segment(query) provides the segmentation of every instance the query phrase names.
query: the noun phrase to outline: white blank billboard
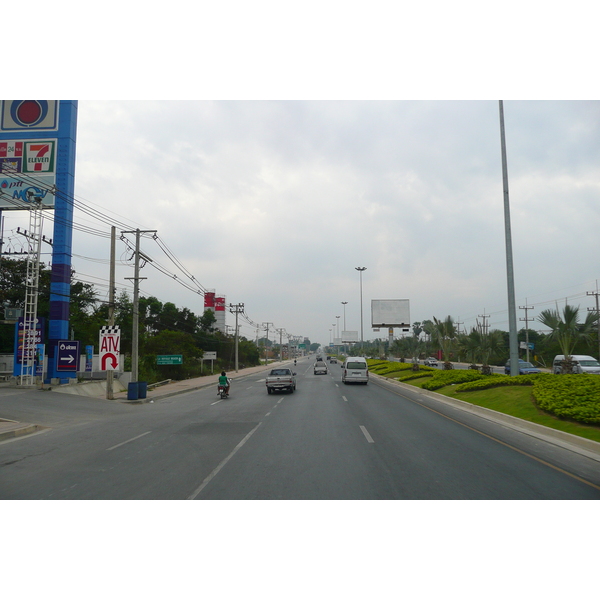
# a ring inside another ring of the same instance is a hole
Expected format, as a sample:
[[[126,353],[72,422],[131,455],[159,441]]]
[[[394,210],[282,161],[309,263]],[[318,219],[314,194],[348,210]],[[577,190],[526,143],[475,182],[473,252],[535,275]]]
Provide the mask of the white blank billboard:
[[[372,327],[408,327],[410,324],[409,303],[409,299],[391,299],[387,300],[371,300],[371,315]]]
[[[358,331],[342,331],[342,343],[351,343],[358,342]]]

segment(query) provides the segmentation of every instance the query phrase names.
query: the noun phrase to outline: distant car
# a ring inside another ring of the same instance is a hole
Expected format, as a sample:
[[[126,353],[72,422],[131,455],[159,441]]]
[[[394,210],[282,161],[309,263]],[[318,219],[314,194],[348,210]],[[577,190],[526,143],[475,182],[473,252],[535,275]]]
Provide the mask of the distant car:
[[[424,360],[424,365],[434,367],[434,366],[437,367],[438,365],[438,361],[436,358],[432,357],[429,357]]]
[[[520,375],[541,373],[541,370],[535,367],[532,363],[519,359],[519,373]],[[508,361],[505,366],[505,374],[510,375],[510,361]]]
[[[331,357],[329,361],[331,365],[332,364],[337,364],[338,361],[337,360],[335,357]]]
[[[322,374],[326,375],[328,372],[328,370],[325,362],[321,360],[320,362],[319,360],[315,363],[314,368],[314,375]]]
[[[292,394],[296,388],[296,373],[288,368],[278,368],[276,369],[272,369],[266,378],[266,387],[268,394],[270,394],[275,391],[286,389]]]

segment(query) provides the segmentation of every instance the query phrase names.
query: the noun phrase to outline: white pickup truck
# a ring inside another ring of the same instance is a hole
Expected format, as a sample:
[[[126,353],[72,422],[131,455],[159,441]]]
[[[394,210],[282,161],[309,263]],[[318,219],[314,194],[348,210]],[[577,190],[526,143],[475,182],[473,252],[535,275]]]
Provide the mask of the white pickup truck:
[[[271,370],[266,379],[266,386],[268,394],[278,390],[288,390],[292,393],[296,390],[296,373],[292,372],[292,370],[288,368],[276,368]]]
[[[328,373],[328,369],[326,363],[322,359],[318,359],[315,363],[314,368],[314,375],[323,374],[327,375],[326,374]]]

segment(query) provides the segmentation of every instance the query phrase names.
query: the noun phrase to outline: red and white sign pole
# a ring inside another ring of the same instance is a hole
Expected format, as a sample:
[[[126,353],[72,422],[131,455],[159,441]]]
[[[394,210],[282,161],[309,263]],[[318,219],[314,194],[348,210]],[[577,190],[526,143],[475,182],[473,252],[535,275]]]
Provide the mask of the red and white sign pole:
[[[100,369],[103,371],[112,371],[117,370],[119,365],[120,343],[120,328],[117,326],[103,326],[100,331],[100,343],[99,347]]]

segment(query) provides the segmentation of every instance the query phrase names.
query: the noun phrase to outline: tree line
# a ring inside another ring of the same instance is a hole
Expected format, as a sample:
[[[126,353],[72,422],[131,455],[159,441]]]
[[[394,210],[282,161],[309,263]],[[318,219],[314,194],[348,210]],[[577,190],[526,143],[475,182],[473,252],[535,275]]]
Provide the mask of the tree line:
[[[235,341],[233,335],[226,335],[214,327],[216,320],[213,311],[207,310],[200,315],[195,314],[188,308],[179,308],[173,303],[160,301],[153,296],[139,298],[139,380],[156,381],[163,379],[182,379],[199,376],[208,368],[207,364],[203,365],[201,359],[205,351],[217,352],[216,369],[230,370],[234,367],[235,355]],[[71,338],[80,341],[82,347],[92,344],[97,350],[100,328],[108,323],[109,304],[100,300],[93,284],[74,281],[75,271],[71,272],[70,320]],[[4,259],[0,261],[0,302],[3,306],[24,309],[27,259]],[[133,323],[133,302],[124,290],[116,299],[114,309],[114,322],[121,330],[121,351],[126,357],[125,370],[130,370]],[[49,318],[51,269],[42,262],[39,275],[38,317]],[[259,365],[259,350],[254,342],[240,335],[238,349],[239,366]],[[12,354],[14,349],[14,325],[3,323],[0,327],[0,353]],[[183,365],[156,365],[156,355],[173,354],[183,355]]]
[[[490,365],[504,366],[509,358],[509,332],[489,328],[479,321],[468,332],[459,332],[456,322],[450,315],[443,319],[426,320],[412,324],[412,335],[395,340],[389,348],[389,341],[381,340],[364,344],[363,349],[364,354],[376,356],[391,355],[405,360],[422,359],[439,351],[447,368],[451,368],[451,362],[467,362],[475,366],[480,365],[484,372],[490,372]],[[549,333],[540,333],[531,329],[521,329],[518,333],[519,344],[527,341],[534,346],[529,352],[530,360],[543,367],[551,367],[553,359],[556,355],[571,356],[575,354],[598,355],[598,315],[595,311],[587,312],[583,317],[578,307],[567,305],[562,309],[548,309],[541,312],[536,320],[549,329]],[[526,358],[526,349],[519,349],[520,358]]]

